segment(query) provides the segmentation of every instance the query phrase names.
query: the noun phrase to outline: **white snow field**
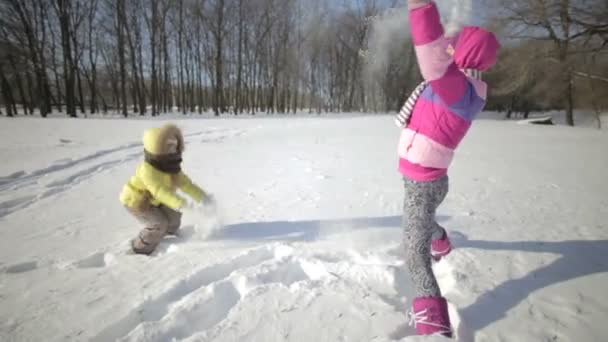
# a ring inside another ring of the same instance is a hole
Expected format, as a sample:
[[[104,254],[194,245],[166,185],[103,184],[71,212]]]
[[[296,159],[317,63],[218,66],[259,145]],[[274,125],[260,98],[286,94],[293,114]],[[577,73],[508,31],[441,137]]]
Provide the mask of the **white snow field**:
[[[442,337],[414,337],[405,317],[413,294],[405,272],[401,242],[402,182],[396,170],[398,133],[390,116],[313,117],[309,118],[206,119],[175,120],[187,135],[184,169],[196,181],[219,198],[220,217],[185,216],[179,237],[166,238],[151,257],[132,255],[127,244],[140,228],[118,201],[119,192],[142,158],[141,136],[144,129],[162,124],[160,120],[32,119],[0,119],[0,341],[444,341]],[[456,250],[434,267],[445,296],[450,300],[455,332],[459,341],[608,341],[608,181],[608,135],[605,131],[557,126],[537,126],[480,119],[465,139],[450,171],[451,191],[438,213],[438,220],[449,230]]]

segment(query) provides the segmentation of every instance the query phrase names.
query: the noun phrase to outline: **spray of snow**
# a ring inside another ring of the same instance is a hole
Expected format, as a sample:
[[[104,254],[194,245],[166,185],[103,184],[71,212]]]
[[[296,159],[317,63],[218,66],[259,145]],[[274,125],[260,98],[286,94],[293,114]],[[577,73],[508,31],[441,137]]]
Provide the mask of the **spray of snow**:
[[[221,229],[223,225],[222,220],[221,211],[217,203],[215,201],[204,206],[200,206],[195,210],[189,212],[190,218],[194,225],[194,237],[199,240],[206,240]]]
[[[370,76],[379,76],[384,72],[390,55],[403,44],[406,43],[410,35],[408,25],[408,9],[406,4],[402,3],[399,7],[389,9],[384,13],[375,17],[369,18],[371,27],[370,37],[368,47],[368,51],[362,52],[362,57],[365,58]],[[473,10],[472,0],[448,0],[437,2],[441,15],[447,36],[452,35],[460,30],[461,27],[471,21]]]
[[[362,57],[365,61],[366,69],[369,75],[368,79],[376,79],[384,73],[391,54],[402,44],[406,42],[409,36],[408,23],[408,11],[407,6],[403,6],[396,8],[391,8],[381,15],[369,18],[369,23],[371,27],[367,51],[362,52]]]
[[[439,4],[440,8],[444,13],[449,11],[448,21],[444,23],[446,35],[450,36],[454,34],[459,31],[462,27],[471,21],[473,13],[473,7],[472,0],[452,0],[446,2],[450,7],[441,6],[441,1]]]

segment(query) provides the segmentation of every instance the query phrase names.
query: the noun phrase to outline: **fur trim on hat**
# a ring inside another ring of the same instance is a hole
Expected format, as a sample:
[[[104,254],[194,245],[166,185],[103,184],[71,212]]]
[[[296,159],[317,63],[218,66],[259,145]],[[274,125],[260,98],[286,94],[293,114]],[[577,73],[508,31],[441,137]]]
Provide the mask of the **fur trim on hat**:
[[[167,124],[155,130],[157,132],[152,133],[153,137],[144,138],[144,147],[150,154],[157,155],[166,155],[175,152],[179,154],[183,153],[185,147],[183,135],[180,129],[175,124]],[[171,146],[169,143],[170,139],[176,140],[177,145],[176,148],[177,151],[171,151]]]

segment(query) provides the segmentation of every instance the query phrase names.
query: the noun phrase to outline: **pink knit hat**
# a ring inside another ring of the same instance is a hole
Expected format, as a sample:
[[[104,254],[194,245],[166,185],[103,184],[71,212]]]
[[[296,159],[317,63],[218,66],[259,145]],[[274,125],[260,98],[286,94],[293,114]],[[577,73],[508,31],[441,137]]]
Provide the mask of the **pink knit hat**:
[[[473,69],[485,71],[491,68],[496,62],[498,49],[500,48],[500,44],[494,34],[479,27],[471,26],[465,26],[456,37],[451,38],[455,50],[454,55],[455,62],[460,69]]]

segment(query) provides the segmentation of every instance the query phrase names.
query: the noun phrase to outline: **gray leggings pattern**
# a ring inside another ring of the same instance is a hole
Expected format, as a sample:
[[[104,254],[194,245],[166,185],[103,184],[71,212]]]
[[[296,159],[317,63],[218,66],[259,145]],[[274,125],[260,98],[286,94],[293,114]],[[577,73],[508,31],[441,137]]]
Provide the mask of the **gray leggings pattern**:
[[[404,230],[404,241],[406,265],[415,289],[417,297],[437,297],[442,295],[433,272],[430,249],[432,239],[442,238],[444,230],[435,220],[436,209],[441,204],[448,192],[448,177],[446,176],[440,179],[429,182],[420,182],[404,179],[405,196],[404,201],[404,216],[403,220]]]

